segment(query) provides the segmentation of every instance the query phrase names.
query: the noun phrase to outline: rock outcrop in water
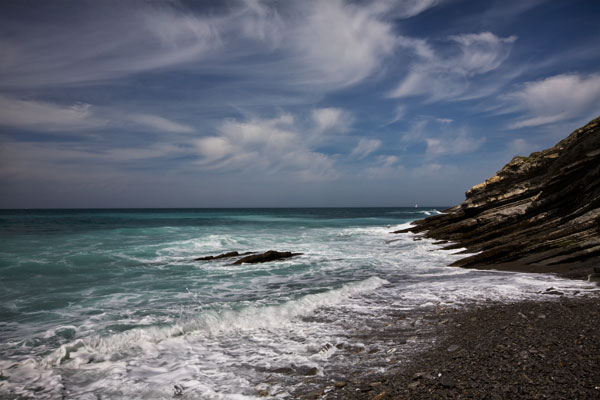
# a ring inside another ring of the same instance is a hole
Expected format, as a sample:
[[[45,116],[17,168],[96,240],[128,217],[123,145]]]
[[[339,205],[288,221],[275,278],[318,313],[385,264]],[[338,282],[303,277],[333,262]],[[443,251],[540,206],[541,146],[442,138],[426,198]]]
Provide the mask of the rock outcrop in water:
[[[302,253],[282,252],[270,250],[266,252],[257,254],[254,252],[248,252],[240,253],[236,251],[229,252],[213,256],[205,256],[194,259],[194,261],[210,261],[236,257],[245,256],[235,261],[232,265],[239,265],[245,263],[261,263],[290,258],[295,256],[302,255]]]
[[[209,261],[227,258],[230,258],[240,256],[244,256],[252,254],[254,254],[254,252],[248,252],[240,253],[237,251],[233,251],[213,256],[208,256],[200,257],[193,260],[196,261]]]
[[[238,260],[233,263],[235,265],[246,263],[260,263],[278,260],[290,258],[295,256],[302,255],[302,253],[281,252],[270,250],[266,252],[258,254],[250,255],[242,258]]]
[[[600,265],[600,117],[573,133],[550,149],[534,153],[527,157],[515,157],[495,175],[466,192],[466,199],[462,204],[446,210],[444,214],[431,217],[415,222],[415,226],[401,232],[423,233],[427,237],[454,242],[445,248],[466,247],[468,253],[478,253],[455,262],[453,266],[543,272],[556,272],[568,277],[584,277],[594,272],[592,267]]]

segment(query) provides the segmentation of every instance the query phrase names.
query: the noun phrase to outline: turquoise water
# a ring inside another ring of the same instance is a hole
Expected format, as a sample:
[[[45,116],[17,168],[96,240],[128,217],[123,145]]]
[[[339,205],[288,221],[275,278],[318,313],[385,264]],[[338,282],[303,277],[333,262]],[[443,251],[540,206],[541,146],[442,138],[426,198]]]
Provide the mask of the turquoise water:
[[[550,285],[572,291],[586,289],[583,282],[562,281],[550,276],[459,270],[445,266],[461,256],[441,250],[429,240],[414,241],[412,235],[392,235],[392,230],[407,226],[410,221],[439,212],[434,208],[355,208],[347,209],[286,209],[78,210],[0,211],[0,395],[42,398],[172,398],[175,385],[182,389],[184,398],[253,398],[271,369],[299,365],[315,367],[321,376],[334,364],[348,361],[319,351],[326,344],[349,340],[348,330],[359,315],[377,318],[392,310],[413,310],[423,307],[491,299],[507,300],[534,295]],[[228,260],[198,262],[194,258],[231,251],[265,251],[269,249],[304,253],[287,261],[235,266]],[[265,389],[276,397],[288,397],[297,381],[284,376]]]

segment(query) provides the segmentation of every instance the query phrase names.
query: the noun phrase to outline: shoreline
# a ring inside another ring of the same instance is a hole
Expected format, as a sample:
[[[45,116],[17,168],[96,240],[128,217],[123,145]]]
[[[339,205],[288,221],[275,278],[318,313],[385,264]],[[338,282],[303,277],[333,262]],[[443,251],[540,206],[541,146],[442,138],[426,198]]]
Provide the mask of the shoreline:
[[[492,302],[470,305],[463,308],[445,307],[432,310],[423,316],[428,325],[423,338],[431,343],[424,350],[393,360],[377,372],[366,373],[360,371],[360,366],[352,367],[336,379],[320,380],[317,389],[293,394],[298,399],[407,399],[454,398],[494,399],[515,398],[600,398],[600,330],[597,325],[600,320],[600,290],[573,297],[550,295],[547,300],[525,300],[514,303],[500,303]],[[400,335],[396,340],[399,347],[406,341]],[[375,334],[371,341],[377,342],[379,333]]]
[[[524,262],[520,259],[516,259],[508,261],[496,261],[492,259],[486,259],[478,260],[479,252],[472,253],[460,239],[443,239],[439,237],[431,236],[429,231],[421,231],[421,227],[417,224],[427,222],[428,219],[411,221],[411,227],[391,232],[396,235],[409,234],[414,235],[413,240],[418,241],[423,240],[424,238],[436,240],[435,244],[444,245],[440,250],[445,251],[452,250],[458,248],[465,248],[459,253],[465,256],[447,267],[468,269],[491,270],[510,272],[532,273],[541,274],[552,274],[566,279],[587,280],[593,279],[592,282],[596,282],[600,287],[600,257],[592,257],[582,260],[563,262],[558,262],[550,265],[539,263]]]

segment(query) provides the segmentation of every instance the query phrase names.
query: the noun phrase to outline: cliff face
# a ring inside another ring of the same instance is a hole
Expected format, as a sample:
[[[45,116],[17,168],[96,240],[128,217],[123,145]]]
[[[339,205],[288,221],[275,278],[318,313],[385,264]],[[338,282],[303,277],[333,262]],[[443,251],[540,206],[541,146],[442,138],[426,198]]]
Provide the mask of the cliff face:
[[[440,240],[455,242],[446,248],[466,247],[469,253],[480,253],[460,260],[453,265],[465,267],[509,269],[537,272],[558,272],[567,276],[582,277],[591,272],[591,267],[600,265],[600,117],[572,133],[550,149],[532,154],[528,157],[516,157],[489,179],[466,192],[466,199],[462,204],[446,210],[444,214],[417,221],[410,231]]]

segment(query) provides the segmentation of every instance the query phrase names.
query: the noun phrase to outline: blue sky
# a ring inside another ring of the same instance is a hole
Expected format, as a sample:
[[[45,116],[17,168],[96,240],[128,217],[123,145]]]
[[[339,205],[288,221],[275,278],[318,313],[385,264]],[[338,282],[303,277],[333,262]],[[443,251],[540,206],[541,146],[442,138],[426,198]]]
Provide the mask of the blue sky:
[[[0,10],[0,207],[245,207],[453,205],[463,200],[465,190],[491,176],[515,155],[524,155],[550,146],[600,113],[600,2],[594,0],[558,1],[377,0],[219,1],[118,2],[3,1]]]

